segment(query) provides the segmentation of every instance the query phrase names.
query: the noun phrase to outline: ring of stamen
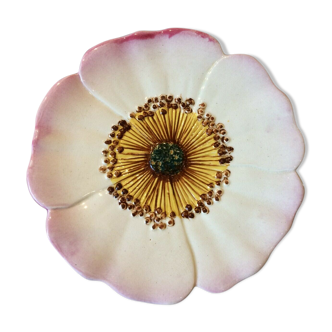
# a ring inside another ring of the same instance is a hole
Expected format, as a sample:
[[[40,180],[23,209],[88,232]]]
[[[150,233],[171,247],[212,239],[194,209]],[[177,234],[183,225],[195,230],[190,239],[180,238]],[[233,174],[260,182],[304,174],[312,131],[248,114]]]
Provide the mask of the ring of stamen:
[[[122,120],[111,127],[112,131],[105,141],[107,149],[102,150],[104,165],[100,166],[99,171],[106,174],[113,184],[108,188],[108,192],[118,200],[121,208],[130,210],[133,216],[145,216],[145,224],[152,225],[152,229],[164,229],[168,226],[174,226],[176,216],[181,218],[190,219],[194,218],[195,213],[208,213],[213,201],[220,201],[223,193],[222,189],[215,189],[215,186],[228,185],[230,172],[227,168],[233,158],[230,154],[235,150],[226,144],[230,142],[223,124],[217,122],[211,114],[205,114],[206,104],[202,102],[195,113],[192,108],[195,103],[192,97],[183,101],[181,97],[175,98],[171,95],[162,95],[158,97],[148,98],[144,106],[139,106],[136,111],[131,113],[129,122]],[[169,216],[168,222],[162,221]]]

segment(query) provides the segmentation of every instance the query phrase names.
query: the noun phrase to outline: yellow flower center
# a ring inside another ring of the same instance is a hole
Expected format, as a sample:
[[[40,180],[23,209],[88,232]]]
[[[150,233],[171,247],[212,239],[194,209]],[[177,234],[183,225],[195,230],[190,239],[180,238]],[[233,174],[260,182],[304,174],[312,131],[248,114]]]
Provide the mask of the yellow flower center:
[[[216,201],[220,201],[223,191],[215,188],[229,182],[230,172],[227,168],[232,159],[231,153],[234,148],[227,146],[228,139],[223,124],[215,122],[215,118],[209,114],[205,114],[205,103],[200,104],[196,113],[191,109],[195,101],[190,98],[184,101],[180,98],[165,95],[159,97],[151,98],[142,106],[137,108],[136,113],[131,113],[129,122],[122,120],[117,125],[113,125],[110,138],[105,141],[107,148],[103,152],[105,157],[104,165],[99,168],[114,184],[107,189],[118,200],[121,208],[131,210],[133,216],[145,216],[146,224],[152,224],[152,228],[166,229],[165,217],[169,217],[168,226],[173,226],[175,216],[183,218],[194,218],[195,213],[209,213],[209,206]]]

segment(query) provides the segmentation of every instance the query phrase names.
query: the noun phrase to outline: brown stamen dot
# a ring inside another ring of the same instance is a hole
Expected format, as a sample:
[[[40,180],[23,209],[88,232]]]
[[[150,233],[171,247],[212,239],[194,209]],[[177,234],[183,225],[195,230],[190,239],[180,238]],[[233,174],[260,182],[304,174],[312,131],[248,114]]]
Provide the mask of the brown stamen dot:
[[[114,145],[118,145],[119,143],[119,141],[118,140],[114,140],[113,143]]]
[[[159,207],[154,211],[158,214],[161,214],[162,210],[161,207]]]
[[[218,151],[218,155],[221,156],[222,156],[227,154],[227,151],[222,148],[221,147]]]
[[[160,217],[156,217],[155,220],[155,222],[158,222],[162,219]]]
[[[126,202],[126,198],[123,196],[119,198],[119,202],[121,203],[125,203]]]
[[[154,230],[158,228],[158,224],[154,223],[152,225],[152,229]]]
[[[212,201],[213,203],[212,199],[209,198],[207,201],[207,205],[212,205]]]
[[[199,106],[203,108],[206,108],[206,103],[200,103]]]
[[[135,116],[136,116],[134,112],[133,112],[129,114],[130,119],[131,118],[135,118]]]
[[[115,177],[119,177],[123,174],[119,171],[115,171],[114,174]]]
[[[149,216],[153,221],[155,219],[155,215],[152,211],[149,215]]]
[[[115,187],[116,190],[121,190],[122,188],[122,184],[121,183],[117,183]]]
[[[114,158],[116,155],[117,154],[113,151],[112,151],[108,154],[110,154],[110,156]]]
[[[152,117],[152,115],[153,117],[155,113],[152,111],[148,111],[148,116]]]
[[[182,212],[181,215],[183,218],[188,218],[189,215],[188,210],[187,212],[186,210]]]
[[[122,119],[122,120],[119,121],[118,124],[119,125],[123,127],[124,126],[127,124],[127,121]]]
[[[134,204],[137,205],[141,204],[140,203],[140,200],[137,198],[134,199]]]
[[[216,194],[217,192],[217,195],[222,195],[223,193],[223,191],[221,190],[217,190]]]
[[[114,191],[114,187],[113,186],[109,186],[107,189],[110,194],[112,194]]]
[[[108,149],[111,151],[113,151],[115,149],[115,145],[110,145]]]
[[[206,120],[203,120],[202,124],[204,127],[208,125],[209,124],[209,120],[205,119]]]
[[[159,229],[163,230],[166,229],[166,224],[164,222],[160,222],[159,225]]]
[[[222,177],[222,172],[218,171],[217,173],[216,171],[216,178],[221,179]]]
[[[194,210],[195,212],[196,213],[201,213],[201,207],[197,206],[197,208],[196,206]]]
[[[213,196],[213,191],[211,189],[208,193],[208,196],[211,197]]]
[[[128,204],[128,209],[131,210],[135,207],[134,206],[133,204]]]
[[[167,101],[170,102],[173,100],[173,96],[171,95],[167,95]]]
[[[201,196],[200,194],[200,198],[204,201],[208,200],[207,199],[207,195],[206,194],[202,194]]]
[[[117,151],[120,153],[122,153],[124,149],[124,147],[123,146],[119,146],[116,150]]]
[[[203,108],[199,108],[197,112],[198,112],[199,115],[203,115],[204,113],[204,109]]]
[[[218,128],[216,129],[220,129],[224,128],[224,125],[222,123],[218,123],[216,127]]]
[[[142,121],[144,118],[144,116],[142,115],[140,115],[136,118],[140,121]]]
[[[128,122],[124,127],[125,130],[127,131],[131,129],[131,126]]]
[[[109,152],[108,150],[103,150],[102,153],[104,156],[107,156]]]
[[[158,108],[158,105],[155,104],[151,107],[155,110]]]
[[[149,115],[148,111],[145,111],[141,114],[145,117],[149,116]]]
[[[122,189],[122,195],[127,195],[128,194],[128,190],[126,189]]]
[[[213,132],[213,130],[211,129],[207,129],[206,132],[206,133],[209,137]]]
[[[111,132],[109,135],[109,137],[114,138],[115,136],[115,132]]]
[[[105,158],[104,161],[105,164],[107,164],[111,161],[110,160],[109,158]]]
[[[139,113],[143,111],[143,107],[142,106],[138,106],[136,112]]]
[[[147,225],[151,223],[151,219],[148,217],[146,217],[145,220],[145,222]]]
[[[160,112],[160,114],[165,115],[167,114],[167,111],[165,109],[161,109]]]
[[[203,207],[202,210],[203,213],[208,213],[209,211],[210,210],[206,207]]]
[[[168,222],[168,226],[173,227],[175,225],[175,221],[172,219],[171,218]]]
[[[132,214],[133,217],[137,216],[138,212],[137,211],[133,211]]]
[[[222,143],[223,142],[224,143],[229,141],[229,138],[224,136],[221,138]]]
[[[104,143],[107,145],[109,145],[113,142],[112,141],[111,139],[107,139],[107,141],[106,139]]]
[[[223,182],[224,182],[225,185],[228,185],[229,183],[229,182],[228,178],[225,178]]]
[[[105,166],[101,166],[100,165],[99,170],[101,173],[105,173],[106,171],[106,167]]]
[[[113,171],[114,167],[113,165],[109,165],[111,166],[107,166],[107,170],[112,171]]]
[[[114,125],[110,128],[114,131],[117,131],[118,130],[118,126],[116,125]]]
[[[211,114],[207,113],[206,115],[206,119],[207,117],[209,119],[211,116]]]
[[[210,188],[214,188],[214,183],[211,182],[208,186]]]
[[[117,163],[117,159],[115,158],[114,158],[110,161],[112,165],[115,165]]]
[[[122,209],[127,209],[127,204],[125,203],[121,203],[121,205],[120,205]]]
[[[221,181],[216,181],[216,185],[219,186],[221,185]]]
[[[120,197],[119,196],[119,193],[115,191],[113,193],[113,197],[116,198]]]
[[[192,206],[189,204],[187,204],[186,207],[185,207],[187,211],[191,211],[192,210]]]
[[[147,111],[148,109],[149,111],[150,107],[148,103],[145,103],[143,107],[143,109]]]
[[[107,178],[112,178],[113,176],[114,175],[110,172],[107,173]]]
[[[149,205],[144,205],[144,207],[143,207],[145,212],[147,212],[147,213],[151,211],[151,209]]]
[[[176,215],[175,212],[172,211],[170,214],[171,219],[172,218],[175,218]]]
[[[225,135],[226,134],[226,130],[224,129],[222,129],[218,132],[222,135]]]
[[[193,212],[190,212],[188,216],[189,218],[193,219],[195,216]]]
[[[231,171],[227,169],[227,170],[224,171],[224,175],[227,177],[229,177],[231,175]]]
[[[220,201],[221,200],[220,196],[215,195],[217,196],[214,197],[215,201]]]
[[[132,201],[133,197],[132,195],[128,195],[127,194],[126,199],[128,202],[131,201]]]

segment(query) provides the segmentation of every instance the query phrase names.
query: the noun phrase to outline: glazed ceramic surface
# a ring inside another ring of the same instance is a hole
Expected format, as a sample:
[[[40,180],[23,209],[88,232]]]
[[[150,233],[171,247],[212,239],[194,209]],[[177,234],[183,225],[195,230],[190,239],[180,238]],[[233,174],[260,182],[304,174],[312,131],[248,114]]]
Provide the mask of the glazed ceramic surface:
[[[277,244],[289,230],[304,193],[303,186],[295,170],[301,162],[304,152],[303,138],[296,125],[290,100],[274,84],[262,65],[253,57],[245,55],[224,55],[219,43],[212,37],[199,31],[180,29],[170,29],[156,32],[139,32],[103,43],[90,49],[83,57],[79,73],[64,78],[53,86],[43,101],[37,115],[32,155],[28,171],[28,185],[34,199],[48,210],[47,223],[48,237],[59,252],[83,277],[104,281],[119,293],[131,299],[154,303],[169,304],[181,301],[197,286],[211,292],[222,292],[260,270]]]

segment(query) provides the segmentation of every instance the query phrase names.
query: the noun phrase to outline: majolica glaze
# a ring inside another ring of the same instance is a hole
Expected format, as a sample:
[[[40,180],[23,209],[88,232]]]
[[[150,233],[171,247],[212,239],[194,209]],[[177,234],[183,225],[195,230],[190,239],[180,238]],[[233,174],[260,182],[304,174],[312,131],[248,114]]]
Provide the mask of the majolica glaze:
[[[50,240],[63,257],[81,274],[87,278],[104,281],[119,293],[131,299],[154,303],[170,304],[182,301],[195,286],[212,292],[222,292],[255,273],[264,265],[271,252],[288,231],[304,196],[303,186],[296,172],[304,153],[303,139],[296,125],[290,101],[273,83],[262,65],[252,57],[245,55],[225,55],[217,41],[206,33],[182,29],[170,29],[156,32],[140,32],[106,42],[90,49],[84,56],[78,73],[60,80],[49,92],[42,103],[37,115],[32,155],[28,171],[28,186],[35,200],[48,210],[47,229]]]

